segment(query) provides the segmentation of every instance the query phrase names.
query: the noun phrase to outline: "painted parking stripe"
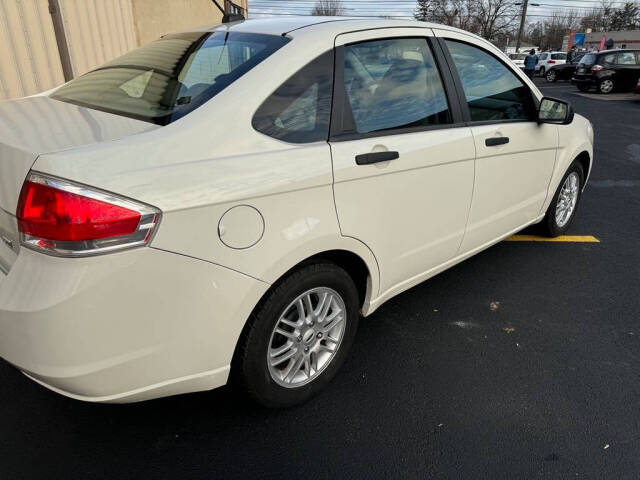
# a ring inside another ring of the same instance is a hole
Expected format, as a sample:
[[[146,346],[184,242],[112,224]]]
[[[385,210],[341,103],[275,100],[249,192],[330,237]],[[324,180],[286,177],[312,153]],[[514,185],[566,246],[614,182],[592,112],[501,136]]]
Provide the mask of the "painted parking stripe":
[[[555,238],[532,235],[514,235],[504,240],[511,242],[553,242],[576,243],[600,243],[599,239],[593,236],[588,235],[584,236],[573,236],[569,235],[556,237]]]

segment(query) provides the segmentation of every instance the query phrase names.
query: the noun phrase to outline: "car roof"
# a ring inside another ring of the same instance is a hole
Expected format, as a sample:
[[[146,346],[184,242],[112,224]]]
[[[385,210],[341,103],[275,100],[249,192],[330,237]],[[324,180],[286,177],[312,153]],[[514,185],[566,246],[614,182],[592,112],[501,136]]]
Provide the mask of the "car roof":
[[[606,54],[624,52],[640,52],[640,49],[611,49],[607,50],[603,50],[598,52],[593,52],[591,53],[602,54]]]
[[[203,27],[194,31],[228,31],[277,35],[285,35],[303,29],[313,29],[314,33],[320,34],[338,34],[360,29],[410,27],[417,28],[436,28],[459,31],[459,29],[438,24],[413,20],[403,20],[363,17],[337,17],[315,16],[288,16],[284,18],[266,18],[252,19],[224,24],[219,24]]]

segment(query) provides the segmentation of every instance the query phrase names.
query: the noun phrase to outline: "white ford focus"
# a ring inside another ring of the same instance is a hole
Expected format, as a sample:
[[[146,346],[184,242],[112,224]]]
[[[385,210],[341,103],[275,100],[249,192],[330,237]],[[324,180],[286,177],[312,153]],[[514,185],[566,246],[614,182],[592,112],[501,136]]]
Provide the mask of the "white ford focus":
[[[544,98],[532,83],[490,43],[457,29],[415,22],[307,17],[240,22],[164,37],[43,95],[0,103],[0,355],[36,381],[64,395],[88,401],[125,402],[219,387],[232,378],[258,401],[273,407],[303,402],[328,383],[346,357],[361,315],[367,316],[388,299],[531,224],[542,222],[551,236],[569,228],[594,158],[592,125],[563,102]]]

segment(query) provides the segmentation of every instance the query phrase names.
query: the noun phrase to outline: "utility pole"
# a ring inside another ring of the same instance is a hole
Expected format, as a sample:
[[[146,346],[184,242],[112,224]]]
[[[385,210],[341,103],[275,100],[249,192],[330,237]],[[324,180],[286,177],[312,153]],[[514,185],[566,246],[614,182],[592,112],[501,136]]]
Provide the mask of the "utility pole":
[[[516,52],[519,53],[521,42],[521,40],[523,33],[526,20],[526,16],[528,4],[528,0],[523,0],[522,14],[521,19],[519,30],[516,43]]]
[[[527,11],[528,5],[528,0],[523,0],[522,14],[521,19],[519,30],[516,43],[516,52],[519,53],[520,46],[526,20]],[[531,6],[540,6],[540,3],[532,3]],[[519,3],[515,3],[515,5],[519,5]]]

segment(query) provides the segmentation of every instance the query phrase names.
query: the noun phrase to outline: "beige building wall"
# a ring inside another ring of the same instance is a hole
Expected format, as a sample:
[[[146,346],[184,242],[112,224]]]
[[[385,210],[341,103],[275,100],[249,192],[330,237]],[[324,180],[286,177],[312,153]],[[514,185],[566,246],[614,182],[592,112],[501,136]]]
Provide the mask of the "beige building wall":
[[[131,0],[59,0],[60,8],[74,77],[83,74],[108,61],[127,52],[137,46]]]
[[[25,96],[49,89],[56,85],[63,83],[64,79],[54,31],[48,7],[48,0],[0,0],[0,99]]]
[[[60,8],[59,14],[62,21],[73,77],[78,76],[136,47],[150,42],[165,34],[186,30],[196,27],[221,23],[222,15],[211,0],[57,0]],[[65,82],[49,5],[51,0],[0,0],[0,100],[30,95],[50,89]],[[235,3],[247,9],[248,0],[236,0]],[[220,5],[224,5],[224,0],[219,0]]]
[[[182,31],[194,27],[216,24],[221,22],[222,15],[211,0],[131,0],[134,14],[137,39],[139,45],[144,45],[166,34]],[[246,0],[234,2],[246,9]],[[222,6],[225,0],[219,0],[218,3]]]

